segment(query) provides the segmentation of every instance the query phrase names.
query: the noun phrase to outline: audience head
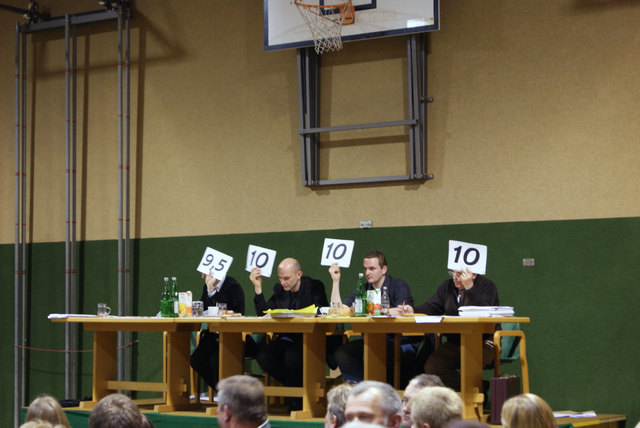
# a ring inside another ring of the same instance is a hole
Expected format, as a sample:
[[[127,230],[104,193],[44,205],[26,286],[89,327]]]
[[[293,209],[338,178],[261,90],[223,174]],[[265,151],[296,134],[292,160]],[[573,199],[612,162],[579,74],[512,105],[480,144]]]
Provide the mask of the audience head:
[[[404,391],[402,402],[402,425],[409,428],[412,424],[411,415],[411,409],[409,403],[410,400],[417,392],[426,387],[437,386],[445,386],[441,380],[437,375],[427,374],[422,373],[411,379]]]
[[[353,421],[351,422],[347,422],[344,426],[343,424],[343,428],[384,428],[384,425],[377,424],[373,423],[369,423],[358,421]]]
[[[47,421],[37,418],[28,421],[19,426],[21,427],[19,428],[64,428],[64,425],[60,424],[55,424],[55,425],[48,421]]]
[[[556,428],[556,423],[551,408],[544,400],[535,394],[528,393],[512,397],[503,404],[501,415],[502,426],[506,428]]]
[[[363,381],[354,386],[347,400],[345,407],[345,417],[348,422],[361,422],[377,424],[387,427],[393,427],[398,428],[402,420],[400,413],[401,409],[401,401],[400,397],[393,387],[383,382],[371,381]]]
[[[335,428],[343,426],[346,421],[344,413],[346,401],[350,394],[352,387],[353,386],[347,383],[343,383],[332,388],[327,395],[327,411],[325,417],[325,428]]]
[[[466,419],[455,419],[447,424],[444,428],[489,428],[489,426],[483,423],[476,420]]]
[[[463,403],[461,399],[455,391],[446,387],[426,387],[416,393],[410,401],[411,415],[413,426],[421,428],[442,428],[448,423],[463,416]]]
[[[25,418],[25,423],[35,419],[39,419],[42,421],[47,421],[54,425],[61,425],[67,428],[71,428],[66,415],[61,406],[57,400],[51,396],[47,395],[43,395],[33,400],[28,407]]]
[[[89,428],[140,428],[143,422],[143,418],[136,404],[128,397],[122,394],[114,393],[102,398],[95,407],[91,411],[88,422]]]
[[[265,404],[264,391],[262,383],[253,377],[246,375],[237,375],[223,379],[217,384],[218,398],[218,410],[217,417],[219,425],[224,428],[232,426],[241,425],[252,426],[256,427],[267,421],[267,413]]]

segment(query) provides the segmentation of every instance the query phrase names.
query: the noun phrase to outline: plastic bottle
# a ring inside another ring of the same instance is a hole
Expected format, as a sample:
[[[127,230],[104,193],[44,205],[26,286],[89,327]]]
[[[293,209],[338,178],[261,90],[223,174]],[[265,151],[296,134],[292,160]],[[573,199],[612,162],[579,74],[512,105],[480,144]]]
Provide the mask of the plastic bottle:
[[[367,298],[366,283],[363,273],[359,273],[358,284],[357,284],[355,300],[355,316],[367,316]]]

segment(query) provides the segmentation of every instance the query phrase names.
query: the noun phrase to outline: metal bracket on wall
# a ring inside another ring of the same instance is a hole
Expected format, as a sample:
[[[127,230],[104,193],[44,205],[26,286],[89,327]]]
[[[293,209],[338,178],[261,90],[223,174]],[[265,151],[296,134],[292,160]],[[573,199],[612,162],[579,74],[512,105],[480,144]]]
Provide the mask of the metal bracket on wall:
[[[434,101],[426,96],[427,82],[426,75],[426,33],[409,36],[407,42],[408,100],[409,119],[403,120],[335,126],[319,127],[319,118],[320,58],[312,48],[299,48],[297,52],[298,68],[300,128],[298,132],[300,136],[301,170],[303,187],[400,181],[423,181],[433,179],[433,175],[426,173],[427,157],[426,104]],[[319,133],[386,127],[406,126],[409,130],[410,162],[408,174],[395,176],[379,176],[337,179],[319,179]]]

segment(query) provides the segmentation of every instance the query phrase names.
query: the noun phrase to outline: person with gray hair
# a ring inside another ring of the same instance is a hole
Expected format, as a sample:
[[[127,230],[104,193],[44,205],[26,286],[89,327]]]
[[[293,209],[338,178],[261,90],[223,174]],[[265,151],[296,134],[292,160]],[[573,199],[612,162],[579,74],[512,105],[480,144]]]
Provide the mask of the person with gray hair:
[[[439,386],[444,386],[444,385],[440,378],[436,375],[427,374],[423,373],[416,376],[410,380],[406,388],[405,388],[402,400],[402,426],[408,428],[412,426],[411,413],[411,408],[409,404],[410,400],[417,392],[426,387]]]
[[[394,388],[390,385],[382,382],[374,381],[363,381],[354,386],[347,400],[345,407],[345,417],[348,422],[361,422],[381,425],[387,427],[399,428],[402,420],[400,412],[402,404],[400,397]]]
[[[445,425],[453,420],[462,418],[463,412],[463,401],[453,389],[446,387],[435,387],[426,387],[416,393],[410,401],[412,423],[414,427],[425,428],[444,428]]]
[[[113,393],[101,399],[98,403],[92,410],[89,417],[88,424],[89,428],[140,428],[143,422],[143,418],[137,405],[128,397],[122,394],[117,393]]]
[[[332,388],[327,394],[327,411],[325,417],[325,428],[337,428],[343,426],[346,421],[344,413],[346,401],[350,394],[353,385],[347,383],[343,383]]]
[[[265,402],[264,389],[262,383],[253,377],[246,375],[236,375],[221,380],[217,385],[218,397],[218,407],[217,416],[218,424],[223,428],[270,428]]]

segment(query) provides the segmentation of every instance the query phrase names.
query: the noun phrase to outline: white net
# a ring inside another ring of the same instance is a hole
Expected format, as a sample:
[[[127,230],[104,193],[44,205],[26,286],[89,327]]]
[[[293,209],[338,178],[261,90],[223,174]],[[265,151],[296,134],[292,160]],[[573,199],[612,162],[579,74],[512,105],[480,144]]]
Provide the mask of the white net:
[[[305,22],[309,27],[314,41],[314,45],[316,53],[321,54],[324,52],[342,50],[341,30],[346,18],[353,20],[353,8],[351,0],[344,2],[338,2],[331,4],[319,4],[319,0],[293,0],[300,14]]]

